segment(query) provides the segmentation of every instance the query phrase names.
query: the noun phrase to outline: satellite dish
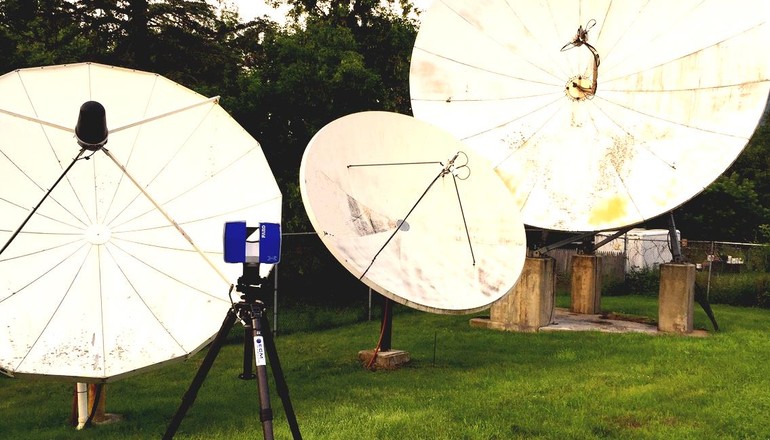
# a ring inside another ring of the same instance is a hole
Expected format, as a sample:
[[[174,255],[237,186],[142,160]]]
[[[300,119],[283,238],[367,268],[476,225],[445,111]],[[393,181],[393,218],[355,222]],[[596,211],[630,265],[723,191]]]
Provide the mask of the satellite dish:
[[[766,105],[770,88],[770,58],[761,53],[770,41],[770,3],[764,0],[745,0],[729,3],[697,0],[669,1],[485,1],[442,0],[434,2],[423,16],[411,59],[410,88],[414,116],[446,129],[492,162],[495,170],[515,196],[525,224],[554,230],[591,231],[618,228],[642,222],[674,209],[707,187],[736,159],[752,135]]]
[[[242,267],[224,263],[222,236],[226,221],[280,222],[281,194],[259,144],[218,105],[218,98],[207,98],[156,74],[90,63],[15,70],[0,77],[0,131],[4,137],[0,152],[0,246],[5,245],[0,257],[0,371],[13,376],[49,376],[78,381],[111,381],[173,360],[187,358],[208,343],[220,327],[222,317],[231,305],[228,292]],[[79,109],[94,114],[96,119],[79,118]],[[108,129],[108,138],[98,122],[101,114]]]
[[[489,168],[489,164],[444,130],[409,116],[393,113],[372,111],[352,114],[338,119],[325,126],[311,139],[301,162],[300,183],[302,198],[309,217],[320,238],[339,262],[368,286],[390,299],[419,310],[445,314],[469,313],[483,309],[507,293],[515,284],[521,272],[525,258],[525,238],[523,226],[511,195]]]

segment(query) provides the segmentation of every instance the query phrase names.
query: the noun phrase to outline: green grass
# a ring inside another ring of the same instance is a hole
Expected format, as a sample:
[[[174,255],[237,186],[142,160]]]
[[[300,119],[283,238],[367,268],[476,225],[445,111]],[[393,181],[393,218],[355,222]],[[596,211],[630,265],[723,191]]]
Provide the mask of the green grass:
[[[394,315],[393,348],[410,351],[412,362],[395,371],[366,371],[356,359],[358,350],[374,348],[380,324],[373,321],[324,330],[291,333],[275,339],[300,428],[305,439],[606,439],[770,439],[770,426],[765,422],[770,409],[770,339],[766,336],[770,325],[770,310],[715,305],[714,310],[722,330],[705,338],[588,332],[507,333],[469,327],[470,316],[431,315],[398,307]],[[202,353],[190,360],[107,385],[107,412],[122,414],[126,419],[118,424],[98,426],[77,432],[66,424],[71,408],[73,385],[33,380],[0,379],[0,436],[4,439],[160,439],[203,358]],[[237,379],[242,364],[241,328],[237,328],[217,359],[196,400],[178,430],[176,439],[262,439],[256,383]],[[648,297],[621,296],[601,298],[604,310],[657,318],[657,299]],[[276,439],[292,438],[278,396],[271,381]],[[695,327],[711,328],[705,314],[696,307]],[[557,304],[564,305],[565,296],[558,296]]]

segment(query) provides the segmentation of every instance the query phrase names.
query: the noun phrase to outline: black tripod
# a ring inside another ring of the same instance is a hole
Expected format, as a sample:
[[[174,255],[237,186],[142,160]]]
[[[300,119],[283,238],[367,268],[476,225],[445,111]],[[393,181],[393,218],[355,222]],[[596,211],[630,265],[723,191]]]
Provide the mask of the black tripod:
[[[257,298],[263,279],[259,277],[258,264],[244,263],[243,276],[239,278],[236,290],[242,293],[241,300],[229,310],[221,327],[210,347],[191,385],[183,397],[182,402],[163,436],[164,440],[172,439],[187,411],[192,404],[223,343],[238,318],[244,325],[244,353],[243,372],[239,377],[243,379],[252,379],[256,377],[260,403],[260,416],[265,440],[273,440],[273,415],[269,398],[267,374],[267,358],[270,361],[278,393],[281,399],[294,440],[301,440],[301,436],[279,360],[277,350],[271,334],[263,302]],[[256,362],[256,376],[252,371],[252,366]]]

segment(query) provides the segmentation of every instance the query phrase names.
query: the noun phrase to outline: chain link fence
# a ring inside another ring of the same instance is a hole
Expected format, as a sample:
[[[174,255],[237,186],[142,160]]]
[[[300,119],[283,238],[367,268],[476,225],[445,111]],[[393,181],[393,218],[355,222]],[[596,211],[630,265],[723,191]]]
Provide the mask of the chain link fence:
[[[696,268],[696,289],[701,289],[711,301],[741,305],[770,305],[770,245],[715,241],[699,241],[680,239],[682,261],[694,264]],[[659,265],[674,261],[667,230],[632,230],[597,248],[596,255],[600,257],[603,292],[610,294],[646,293],[653,294],[657,293],[659,277]],[[556,259],[557,278],[569,280],[572,256],[579,252],[579,246],[567,247],[550,251],[548,255]],[[597,244],[613,233],[598,233],[594,240]]]
[[[285,333],[332,327],[337,325],[381,319],[383,298],[347,271],[333,256],[314,231],[308,233],[283,233],[281,262],[268,280],[269,294],[265,304],[272,310],[274,331]],[[697,241],[682,239],[680,243],[684,261],[696,265],[696,288],[703,288],[713,302],[746,305],[770,305],[770,245],[713,241]],[[605,244],[595,253],[601,257],[603,294],[657,293],[660,264],[672,262],[673,258],[667,230],[636,231],[632,230]],[[549,251],[547,255],[554,258],[557,277],[565,287],[569,282],[572,256],[580,252],[577,244]],[[597,234],[597,243],[606,237]]]
[[[682,241],[682,251],[688,261],[697,265],[696,286],[711,302],[754,307],[770,307],[770,246],[757,244],[714,241]]]
[[[695,264],[697,270],[708,270],[714,274],[731,273],[762,272],[770,272],[770,246],[758,244],[712,241],[700,241],[682,240],[682,253],[688,262]]]

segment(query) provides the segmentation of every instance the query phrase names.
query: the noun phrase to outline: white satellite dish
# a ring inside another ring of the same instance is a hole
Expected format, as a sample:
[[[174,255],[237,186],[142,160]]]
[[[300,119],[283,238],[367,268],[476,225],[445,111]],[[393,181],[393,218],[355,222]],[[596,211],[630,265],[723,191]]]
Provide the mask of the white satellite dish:
[[[223,231],[226,221],[280,222],[282,197],[259,144],[218,105],[218,98],[207,98],[156,74],[90,63],[15,70],[0,77],[0,176],[0,246],[5,245],[0,257],[0,371],[13,376],[51,376],[75,381],[109,381],[194,354],[215,335],[230,304],[229,287],[242,268],[223,261]],[[81,104],[95,100],[106,109],[108,141],[102,148],[74,136]]]
[[[513,288],[522,270],[526,251],[524,230],[511,195],[491,170],[488,163],[444,130],[409,116],[394,113],[373,111],[352,114],[338,119],[323,127],[311,140],[304,154],[300,169],[300,180],[303,202],[313,226],[328,249],[349,271],[369,286],[389,299],[420,310],[442,314],[467,313],[483,309]]]
[[[618,228],[642,222],[678,207],[710,184],[735,160],[751,137],[766,106],[770,84],[770,59],[761,52],[770,42],[770,3],[765,0],[743,0],[727,3],[718,0],[644,1],[585,0],[581,1],[483,1],[443,0],[434,2],[423,16],[411,59],[410,88],[414,116],[448,130],[492,162],[495,170],[513,193],[525,224],[554,230],[591,231]]]

